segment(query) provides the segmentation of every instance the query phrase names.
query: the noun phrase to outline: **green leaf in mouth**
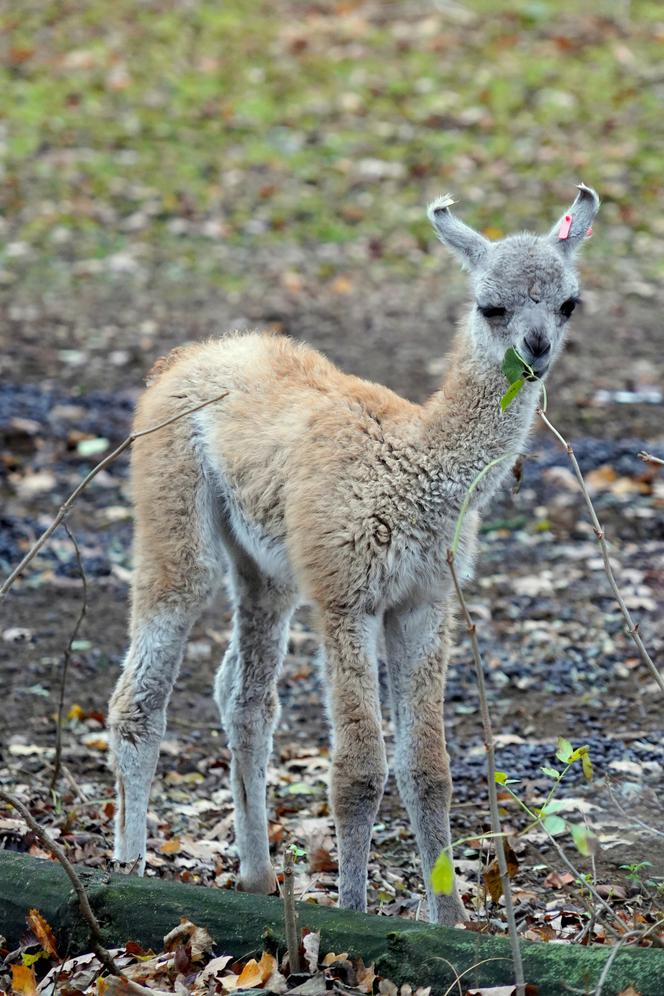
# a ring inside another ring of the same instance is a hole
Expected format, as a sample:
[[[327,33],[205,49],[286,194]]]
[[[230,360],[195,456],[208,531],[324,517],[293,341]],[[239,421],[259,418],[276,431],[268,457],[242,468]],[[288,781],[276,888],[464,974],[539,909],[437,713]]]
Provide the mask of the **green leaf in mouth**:
[[[514,347],[509,347],[504,356],[501,369],[509,383],[512,384],[532,371],[526,363]]]
[[[501,367],[502,371],[511,386],[500,399],[500,407],[503,412],[511,405],[522,389],[527,380],[535,378],[534,371],[520,355],[514,347],[509,347],[505,353]]]

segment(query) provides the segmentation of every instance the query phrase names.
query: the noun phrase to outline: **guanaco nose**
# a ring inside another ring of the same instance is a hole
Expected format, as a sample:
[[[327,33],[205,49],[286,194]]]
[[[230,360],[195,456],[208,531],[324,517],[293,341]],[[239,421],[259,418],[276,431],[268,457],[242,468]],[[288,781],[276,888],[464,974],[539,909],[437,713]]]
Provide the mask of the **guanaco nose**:
[[[551,344],[549,339],[545,333],[540,329],[533,329],[524,337],[524,344],[534,360],[546,355],[551,350]]]

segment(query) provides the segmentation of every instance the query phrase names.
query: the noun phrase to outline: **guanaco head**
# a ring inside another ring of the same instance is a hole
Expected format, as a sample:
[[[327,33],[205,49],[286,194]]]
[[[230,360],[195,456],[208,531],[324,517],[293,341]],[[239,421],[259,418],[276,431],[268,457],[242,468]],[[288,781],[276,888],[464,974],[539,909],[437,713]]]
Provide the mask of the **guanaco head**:
[[[546,236],[523,233],[492,242],[457,218],[449,209],[453,202],[449,196],[438,198],[428,207],[428,215],[440,240],[459,257],[464,268],[470,272],[475,299],[469,324],[469,334],[478,353],[499,365],[508,347],[513,346],[540,377],[545,374],[562,346],[567,323],[579,299],[580,292],[575,260],[576,251],[590,233],[591,225],[600,203],[596,191],[580,183],[575,201]]]

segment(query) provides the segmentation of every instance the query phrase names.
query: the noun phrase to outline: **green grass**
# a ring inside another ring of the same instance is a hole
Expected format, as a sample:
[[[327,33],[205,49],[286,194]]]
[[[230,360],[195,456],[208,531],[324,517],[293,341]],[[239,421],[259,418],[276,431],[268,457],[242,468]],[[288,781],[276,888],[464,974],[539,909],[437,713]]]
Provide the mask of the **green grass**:
[[[293,242],[313,251],[322,243],[380,243],[380,267],[402,271],[418,265],[431,241],[423,211],[426,200],[448,187],[464,205],[466,217],[496,237],[505,229],[552,224],[579,178],[596,186],[606,202],[591,251],[608,262],[636,252],[646,272],[657,273],[664,235],[661,224],[661,83],[656,76],[664,48],[664,20],[659,3],[636,0],[627,7],[618,0],[590,6],[585,14],[573,0],[503,3],[475,0],[444,14],[431,4],[233,0],[113,0],[27,0],[4,17],[10,48],[0,82],[4,96],[0,117],[7,130],[3,203],[9,241],[28,243],[30,264],[48,282],[49,274],[138,245],[144,262],[175,264],[179,272],[215,277],[214,244],[267,246]],[[3,265],[26,269],[21,257],[9,256]]]

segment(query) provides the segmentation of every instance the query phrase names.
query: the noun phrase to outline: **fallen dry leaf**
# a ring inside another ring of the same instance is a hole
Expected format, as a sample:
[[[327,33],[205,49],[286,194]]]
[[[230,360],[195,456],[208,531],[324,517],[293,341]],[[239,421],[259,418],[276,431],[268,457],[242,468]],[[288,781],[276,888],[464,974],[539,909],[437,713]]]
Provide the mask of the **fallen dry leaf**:
[[[302,941],[305,959],[309,972],[314,975],[317,970],[320,944],[320,932],[309,932],[303,936]]]
[[[231,991],[236,988],[249,988],[262,986],[277,972],[278,966],[276,959],[269,952],[264,951],[259,962],[251,958],[244,966],[239,976],[234,975],[223,977],[219,980],[224,988]]]
[[[229,955],[224,955],[213,959],[206,965],[196,980],[197,986],[201,986],[207,989],[207,984],[210,979],[214,978],[217,974],[225,969],[229,962],[233,960],[233,956]]]
[[[181,849],[181,843],[179,838],[173,838],[161,844],[160,848],[160,852],[164,854],[177,854]]]
[[[350,294],[353,289],[353,284],[347,277],[340,275],[333,280],[331,284],[331,289],[335,294],[344,295]]]
[[[610,884],[600,883],[597,887],[597,891],[600,896],[605,899],[613,899],[621,901],[625,900],[627,896],[627,891],[625,887],[619,884]]]
[[[332,952],[328,952],[324,957],[321,963],[324,967],[327,967],[338,961],[344,961],[348,960],[348,953],[346,952],[340,954],[336,954]]]
[[[615,469],[609,465],[605,464],[585,474],[585,478],[588,489],[593,492],[607,488],[610,485],[617,479],[618,475]]]
[[[466,996],[513,996],[516,992],[516,987],[513,985],[490,987],[485,987],[478,989],[467,990]],[[537,986],[530,984],[526,984],[525,989],[526,996],[537,996]]]
[[[23,996],[37,996],[36,974],[33,968],[22,965],[11,965],[12,981],[12,991]]]
[[[357,972],[357,988],[361,993],[371,994],[373,991],[374,982],[377,977],[374,971],[373,965],[359,968]]]
[[[259,963],[254,959],[250,959],[245,965],[237,980],[237,988],[251,988],[260,985],[264,981]]]
[[[26,916],[27,925],[32,930],[44,951],[54,960],[60,961],[56,945],[56,941],[52,929],[47,921],[37,909],[31,909]]]
[[[278,970],[278,964],[276,958],[268,952],[264,951],[258,964],[261,974],[262,982],[264,983]]]
[[[164,951],[173,951],[178,945],[190,943],[191,947],[191,961],[200,961],[205,953],[212,953],[213,945],[212,937],[206,929],[197,926],[185,918],[182,918],[179,925],[167,934],[164,938]]]
[[[561,888],[574,882],[574,877],[570,872],[559,873],[555,871],[549,873],[544,880],[545,885],[555,889]]]
[[[287,991],[287,981],[285,976],[278,971],[275,971],[265,983],[265,991],[276,994],[279,996]]]

